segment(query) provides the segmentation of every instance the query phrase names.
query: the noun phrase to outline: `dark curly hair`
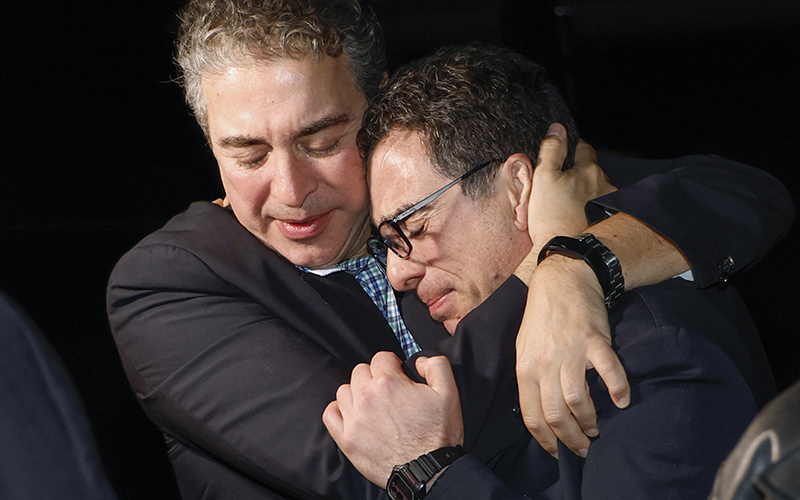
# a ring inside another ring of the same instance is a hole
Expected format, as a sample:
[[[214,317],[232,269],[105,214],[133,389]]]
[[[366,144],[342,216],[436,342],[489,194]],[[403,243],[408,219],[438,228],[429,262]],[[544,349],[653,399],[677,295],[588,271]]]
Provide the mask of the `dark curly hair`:
[[[474,43],[469,45],[445,47],[430,56],[414,62],[398,70],[383,88],[366,113],[359,137],[359,146],[367,161],[374,147],[393,130],[408,130],[418,132],[428,151],[434,170],[448,178],[455,178],[476,165],[491,159],[504,159],[515,153],[524,153],[536,162],[539,145],[552,122],[559,122],[567,128],[569,143],[569,153],[564,169],[571,168],[579,135],[567,105],[555,86],[550,83],[542,67],[513,51],[485,44]],[[475,174],[462,184],[465,194],[475,197],[488,195],[500,163]]]

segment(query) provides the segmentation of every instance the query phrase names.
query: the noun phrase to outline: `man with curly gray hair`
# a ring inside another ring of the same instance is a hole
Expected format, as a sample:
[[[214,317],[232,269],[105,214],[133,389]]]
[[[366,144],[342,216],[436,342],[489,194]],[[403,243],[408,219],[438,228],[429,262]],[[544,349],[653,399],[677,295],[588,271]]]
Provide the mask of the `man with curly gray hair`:
[[[177,55],[188,100],[215,156],[229,206],[198,202],[141,242],[121,259],[109,280],[108,317],[127,376],[146,413],[165,434],[181,493],[186,498],[379,498],[386,493],[365,480],[341,454],[322,423],[321,414],[356,365],[385,350],[405,359],[432,348],[456,362],[464,353],[477,353],[496,369],[481,388],[496,394],[493,399],[469,388],[474,376],[458,380],[470,396],[462,399],[469,451],[486,462],[504,451],[525,428],[512,410],[517,404],[513,354],[503,350],[514,343],[516,332],[504,332],[506,342],[476,334],[452,336],[432,322],[413,294],[395,294],[376,260],[367,254],[366,242],[371,230],[365,174],[356,139],[364,113],[386,70],[383,43],[375,17],[354,0],[191,0],[183,12]],[[561,277],[537,297],[570,306],[568,327],[557,313],[533,316],[552,323],[520,333],[530,347],[531,332],[557,346],[570,345],[569,353],[551,348],[547,363],[530,363],[519,382],[526,421],[548,450],[555,450],[556,434],[578,452],[585,447],[596,422],[590,397],[583,389],[587,362],[599,367],[616,403],[624,406],[629,391],[622,368],[607,342],[608,323],[599,283],[577,263],[552,272]],[[686,202],[697,211],[697,233],[680,221],[655,226],[666,235],[675,234],[674,245],[632,217],[622,220],[606,243],[614,250],[615,238],[633,235],[644,247],[620,257],[628,287],[667,278],[689,267],[678,249],[688,244],[687,256],[700,285],[717,283],[721,257],[732,255],[738,267],[758,259],[785,228],[791,213],[782,190],[759,172],[716,159],[709,162],[727,183],[748,186],[746,195],[716,184],[709,188],[747,213],[742,224],[695,199]],[[552,200],[569,199],[576,188],[586,201],[609,187],[591,157],[576,160],[577,167],[566,171],[544,151],[537,186],[552,192]],[[567,234],[586,227],[582,203],[573,201],[580,215],[565,225],[552,218],[553,231]],[[635,189],[626,210],[636,217],[636,207],[657,211],[659,206]],[[566,399],[558,374],[564,372],[567,385],[581,388]],[[531,287],[547,282],[544,266],[531,279]],[[582,290],[585,300],[575,300],[573,290]]]

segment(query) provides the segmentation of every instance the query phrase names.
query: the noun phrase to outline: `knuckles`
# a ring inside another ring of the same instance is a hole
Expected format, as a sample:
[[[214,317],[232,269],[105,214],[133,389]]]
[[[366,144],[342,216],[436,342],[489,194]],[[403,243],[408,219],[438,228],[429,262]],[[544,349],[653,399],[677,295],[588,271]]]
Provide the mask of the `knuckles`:
[[[570,407],[574,407],[579,405],[583,403],[583,395],[581,392],[573,391],[568,391],[570,392],[565,392],[564,397],[565,403]]]
[[[551,428],[556,429],[560,429],[566,426],[568,419],[567,415],[559,411],[552,411],[544,414],[544,420]]]

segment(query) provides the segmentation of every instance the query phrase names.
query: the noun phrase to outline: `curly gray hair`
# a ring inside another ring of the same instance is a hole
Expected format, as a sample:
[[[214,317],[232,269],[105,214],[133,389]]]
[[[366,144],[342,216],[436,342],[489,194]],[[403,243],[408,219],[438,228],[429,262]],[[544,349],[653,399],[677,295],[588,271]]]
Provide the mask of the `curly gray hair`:
[[[208,136],[208,124],[201,79],[203,75],[219,74],[231,67],[240,67],[273,61],[279,58],[301,58],[311,55],[337,57],[342,54],[346,55],[354,81],[368,99],[377,92],[386,69],[385,45],[380,27],[374,15],[363,9],[357,0],[191,0],[182,12],[176,58],[187,101],[204,133]]]

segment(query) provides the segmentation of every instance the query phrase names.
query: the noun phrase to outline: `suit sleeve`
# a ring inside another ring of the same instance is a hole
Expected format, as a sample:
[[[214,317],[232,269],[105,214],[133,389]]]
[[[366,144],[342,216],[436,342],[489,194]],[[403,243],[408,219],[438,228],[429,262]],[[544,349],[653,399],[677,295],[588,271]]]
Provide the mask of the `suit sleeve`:
[[[794,218],[795,211],[790,194],[778,180],[761,170],[715,156],[690,156],[673,160],[640,160],[625,158],[603,157],[598,161],[613,184],[621,188],[617,191],[592,201],[587,207],[587,217],[597,219],[597,207],[612,212],[624,212],[642,221],[677,245],[690,262],[697,286],[707,287],[727,280],[731,273],[746,269],[762,258],[773,245],[786,234]]]
[[[203,457],[220,462],[224,467],[209,466],[208,471],[234,470],[239,481],[253,481],[263,487],[265,498],[369,499],[385,498],[385,493],[364,479],[339,451],[320,419],[324,408],[334,398],[338,386],[349,381],[351,366],[302,334],[268,308],[223,279],[203,261],[183,248],[166,245],[141,245],[120,260],[109,284],[109,319],[129,381],[148,416],[161,430],[197,452],[196,462]],[[199,477],[199,471],[190,479],[213,490],[221,479],[214,477]],[[221,498],[233,498],[224,491]]]
[[[619,409],[613,404],[601,379],[592,371],[588,377],[598,416],[599,437],[593,440],[586,460],[581,459],[560,444],[557,483],[520,484],[518,478],[527,470],[530,475],[541,474],[546,460],[531,454],[520,456],[518,474],[498,473],[470,456],[457,460],[435,483],[428,496],[431,500],[468,499],[517,500],[522,498],[592,500],[627,498],[646,498],[705,499],[711,488],[716,471],[757,411],[758,391],[771,392],[770,388],[753,386],[742,371],[742,355],[727,344],[746,345],[744,341],[757,335],[752,327],[742,323],[734,310],[743,306],[733,290],[697,290],[682,280],[673,281],[626,294],[614,314],[615,327],[613,345],[628,373],[632,391],[632,401],[627,409]]]
[[[614,407],[600,378],[593,372],[589,380],[593,398],[598,409],[600,437],[591,444],[588,457],[582,468],[582,498],[594,500],[625,498],[653,498],[656,491],[660,498],[704,500],[711,489],[718,468],[757,412],[757,399],[739,367],[722,346],[732,337],[747,338],[756,336],[756,330],[728,318],[737,316],[734,309],[742,306],[733,290],[691,290],[691,285],[680,280],[671,280],[675,282],[648,288],[640,294],[627,295],[623,317],[616,329],[613,344],[629,376],[632,388],[632,399],[629,408],[622,410]]]

